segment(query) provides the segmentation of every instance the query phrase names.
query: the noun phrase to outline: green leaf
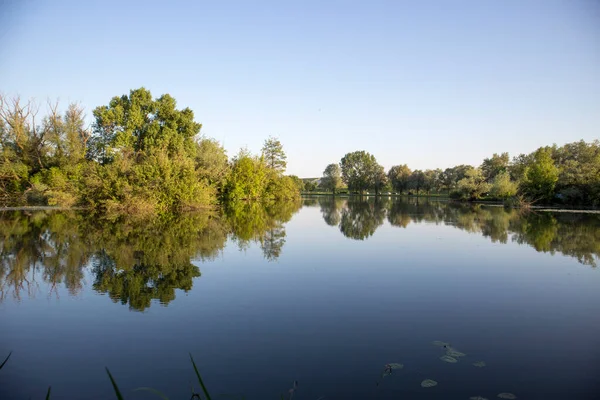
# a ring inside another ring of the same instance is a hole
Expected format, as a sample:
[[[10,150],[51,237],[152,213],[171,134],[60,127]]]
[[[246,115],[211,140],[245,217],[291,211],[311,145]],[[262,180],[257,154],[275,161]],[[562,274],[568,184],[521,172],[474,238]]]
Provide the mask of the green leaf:
[[[168,397],[161,392],[155,389],[148,387],[141,387],[133,390],[134,391],[145,391],[150,392],[160,397],[164,400],[169,400]]]
[[[119,400],[123,400],[124,399],[119,389],[108,368],[106,368],[106,371],[109,377],[113,387],[116,395]]]
[[[52,386],[49,386],[46,397],[46,400],[49,400],[50,399],[51,387]]]
[[[2,369],[2,368],[6,363],[10,357],[12,353],[12,351],[11,351],[6,358],[2,363],[1,365],[0,363],[0,369]]]
[[[194,368],[196,375],[204,393],[207,399],[207,400],[211,400],[211,396],[209,394],[203,382],[196,365],[190,352],[190,358]]]

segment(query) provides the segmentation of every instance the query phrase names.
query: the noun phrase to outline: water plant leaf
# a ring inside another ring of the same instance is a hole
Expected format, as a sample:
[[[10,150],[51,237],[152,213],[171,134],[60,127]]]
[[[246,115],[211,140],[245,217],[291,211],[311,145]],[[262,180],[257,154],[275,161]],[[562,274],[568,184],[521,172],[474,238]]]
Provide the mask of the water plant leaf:
[[[399,363],[390,363],[388,364],[385,365],[388,366],[393,370],[396,369],[401,369],[405,366],[403,364]]]
[[[445,356],[440,357],[440,361],[441,360],[445,362],[452,363],[457,363],[458,361],[457,359],[448,355],[443,355]]]
[[[190,352],[190,358],[193,365],[194,370],[196,374],[198,380],[207,399],[207,400],[211,400],[211,398],[203,382],[196,365]]]
[[[467,355],[449,346],[447,347],[446,348],[446,355],[457,358],[458,357],[463,357]]]
[[[486,366],[486,363],[483,361],[477,361],[472,364],[473,366],[481,368]]]
[[[511,393],[499,393],[497,397],[504,399],[513,400],[517,398],[517,396]]]
[[[51,390],[51,386],[49,386],[46,397],[46,400],[49,400],[50,398]]]
[[[0,363],[0,369],[2,369],[2,368],[6,363],[10,357],[12,353],[12,351],[11,351],[6,358],[2,363],[1,365]]]
[[[108,368],[105,368],[111,382],[116,395],[118,400],[123,400],[123,397],[119,389]]]
[[[436,340],[431,343],[435,346],[444,347],[449,346],[449,343],[444,342]]]
[[[426,388],[433,387],[437,385],[438,383],[435,381],[430,379],[426,379],[421,382],[421,387]]]
[[[161,392],[155,389],[148,387],[141,387],[133,390],[134,391],[146,391],[152,393],[156,395],[164,400],[169,400],[168,397]]]

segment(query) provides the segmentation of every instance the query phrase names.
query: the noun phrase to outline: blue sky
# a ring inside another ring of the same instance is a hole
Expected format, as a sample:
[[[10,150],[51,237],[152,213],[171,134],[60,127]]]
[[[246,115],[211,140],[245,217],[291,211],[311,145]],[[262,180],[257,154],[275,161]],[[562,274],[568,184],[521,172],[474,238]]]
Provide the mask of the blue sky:
[[[244,146],[257,153],[269,134],[280,138],[288,155],[288,172],[303,177],[320,176],[325,166],[353,150],[369,150],[385,168],[406,162],[412,169],[443,168],[463,163],[476,165],[495,152],[507,151],[513,156],[548,144],[600,138],[600,2],[592,0],[558,0],[290,1],[68,1],[0,0],[0,92],[45,102],[47,98],[81,102],[88,111],[133,88],[145,86],[156,96],[168,92],[177,99],[179,106],[192,108],[206,135],[221,141],[231,156]]]

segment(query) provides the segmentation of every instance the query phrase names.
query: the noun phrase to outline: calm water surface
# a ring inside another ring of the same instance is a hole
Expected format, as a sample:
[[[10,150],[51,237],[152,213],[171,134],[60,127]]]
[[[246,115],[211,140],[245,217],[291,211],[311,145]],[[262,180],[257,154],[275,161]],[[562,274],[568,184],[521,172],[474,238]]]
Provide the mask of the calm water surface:
[[[104,399],[115,398],[103,367],[108,366],[127,399],[158,398],[132,389],[149,385],[175,399],[189,399],[194,378],[188,354],[192,352],[213,399],[219,394],[244,395],[246,399],[280,399],[297,379],[299,384],[293,399],[467,399],[478,395],[493,400],[501,392],[513,393],[520,399],[600,399],[600,215],[540,212],[527,214],[496,207],[458,205],[444,202],[328,199],[323,198],[265,208],[254,205],[228,210],[222,214],[198,214],[150,220],[99,220],[83,214],[50,212],[0,212],[0,359],[13,350],[11,358],[0,372],[0,399],[42,399],[51,384],[54,399]],[[455,363],[440,361],[445,349],[431,344],[438,339],[466,354]],[[401,363],[405,366],[382,379],[386,363]],[[437,380],[437,387],[421,388],[424,379]],[[483,369],[471,365],[484,360]]]

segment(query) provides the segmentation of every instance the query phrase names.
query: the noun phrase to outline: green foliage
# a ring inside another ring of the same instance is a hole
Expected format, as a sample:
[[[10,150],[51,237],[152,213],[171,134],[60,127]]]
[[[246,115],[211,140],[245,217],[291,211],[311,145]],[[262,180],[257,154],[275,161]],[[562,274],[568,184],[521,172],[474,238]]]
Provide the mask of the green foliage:
[[[426,170],[423,174],[423,189],[429,194],[431,190],[439,187],[440,173],[442,172],[438,170]]]
[[[378,164],[374,156],[367,152],[363,151],[357,151],[346,154],[340,161],[342,179],[347,185],[349,190],[359,193],[363,193],[369,189],[374,188],[377,192],[385,183],[385,174],[382,167]]]
[[[391,167],[388,173],[388,179],[391,184],[393,189],[398,193],[402,193],[407,190],[408,190],[410,182],[410,177],[412,173],[411,169],[405,164]]]
[[[411,173],[411,175],[409,179],[409,188],[416,190],[416,194],[418,195],[419,194],[419,190],[424,186],[425,182],[425,175],[423,171],[419,170],[416,170]]]
[[[260,199],[265,191],[267,184],[267,167],[263,159],[252,155],[246,150],[241,150],[237,156],[233,158],[231,172],[225,187],[225,195],[227,199],[232,201],[245,200],[251,200]]]
[[[226,151],[216,140],[208,138],[203,138],[197,142],[195,161],[195,166],[198,171],[199,179],[204,179],[208,184],[216,189],[218,193],[222,193],[224,187],[231,169]]]
[[[287,157],[283,149],[283,147],[281,143],[277,138],[269,137],[264,143],[262,150],[262,155],[268,167],[282,174],[285,170],[287,165],[286,159]]]
[[[490,195],[496,198],[503,199],[507,199],[516,195],[518,190],[518,184],[510,179],[510,174],[506,171],[501,172],[495,176],[492,182],[490,190]]]
[[[553,151],[553,158],[557,166],[559,166],[559,174],[555,189],[562,201],[565,203],[573,205],[600,205],[600,141],[596,140],[590,143],[582,141],[567,144]]]
[[[488,183],[491,183],[497,175],[507,171],[509,164],[509,154],[505,152],[501,154],[494,153],[492,157],[484,159],[484,160],[480,168],[484,177]]]
[[[321,181],[321,185],[325,190],[330,191],[335,195],[337,189],[341,188],[343,184],[342,179],[340,166],[337,164],[329,164],[325,169]]]
[[[465,177],[458,182],[457,189],[460,198],[467,200],[476,200],[481,198],[485,194],[489,192],[491,188],[490,184],[486,182],[485,176],[480,168],[472,168],[466,172]]]
[[[197,144],[196,140],[202,126],[195,122],[193,113],[189,108],[178,110],[174,99],[166,94],[154,100],[148,90],[141,88],[131,91],[129,96],[114,97],[108,106],[97,107],[94,111],[95,120],[93,140],[96,144],[91,156],[102,165],[94,170],[101,176],[87,183],[89,187],[87,199],[90,205],[99,205],[108,211],[129,212],[162,212],[200,208],[211,205],[215,198],[215,189],[204,177],[213,178],[213,186],[219,177],[210,177],[216,156],[203,158],[203,150],[215,151],[214,146]]]
[[[551,201],[553,197],[555,187],[559,174],[559,170],[555,165],[552,156],[551,149],[547,148],[541,148],[534,152],[531,162],[525,167],[524,176],[521,186],[525,194],[535,200],[542,200]]]
[[[319,180],[315,179],[305,179],[303,180],[304,186],[304,190],[310,192],[315,191],[317,188],[318,187],[317,182]]]

